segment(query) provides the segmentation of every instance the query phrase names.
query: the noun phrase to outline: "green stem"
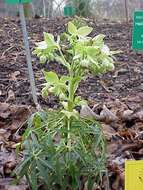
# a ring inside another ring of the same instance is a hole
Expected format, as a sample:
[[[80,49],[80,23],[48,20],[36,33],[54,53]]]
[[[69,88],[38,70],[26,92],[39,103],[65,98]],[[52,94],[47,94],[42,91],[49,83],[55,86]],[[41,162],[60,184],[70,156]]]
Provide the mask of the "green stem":
[[[59,46],[59,52],[66,66],[67,67],[71,77],[72,75],[73,77],[73,72],[71,66],[70,65],[66,60]]]
[[[66,65],[67,65],[67,62],[60,48],[59,47],[59,51],[62,58]]]
[[[71,145],[71,136],[70,131],[71,123],[71,119],[69,119],[67,120],[68,130],[67,143],[68,148],[70,149]]]
[[[73,112],[74,105],[73,107],[74,103],[74,86],[71,74],[70,76],[69,89],[69,95],[68,100],[69,98],[68,103],[68,110],[69,112]],[[70,135],[71,123],[72,122],[71,118],[69,119],[67,119],[68,129],[68,133],[67,137],[68,135],[67,139],[68,143],[67,144],[70,150],[71,144],[71,133]]]
[[[69,63],[66,61],[66,60],[60,48],[59,47],[59,51],[62,58],[69,71],[70,79],[69,86],[69,90],[68,105],[68,111],[71,112],[73,111],[74,99],[74,88],[73,79],[72,81],[73,77],[73,72],[72,67],[69,66],[68,68]],[[70,149],[71,145],[71,133],[70,135],[71,121],[72,123],[71,119],[68,119],[67,117],[67,125],[68,129],[67,140],[67,145]]]

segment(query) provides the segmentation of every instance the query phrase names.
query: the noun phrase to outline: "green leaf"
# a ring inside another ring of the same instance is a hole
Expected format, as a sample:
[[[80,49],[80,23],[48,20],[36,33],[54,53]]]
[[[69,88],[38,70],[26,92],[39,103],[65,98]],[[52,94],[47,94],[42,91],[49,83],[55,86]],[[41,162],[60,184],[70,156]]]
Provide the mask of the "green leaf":
[[[18,175],[18,177],[22,178],[28,171],[29,167],[31,163],[31,159],[30,155],[27,159],[26,157],[15,170],[14,172]]]
[[[69,22],[68,25],[68,32],[72,35],[77,35],[77,29],[75,25],[71,22]]]
[[[66,95],[67,94],[61,93],[60,93],[59,97],[61,101],[63,101],[68,99]]]
[[[108,71],[112,71],[116,68],[115,67],[113,63],[113,60],[110,58],[105,58],[104,60],[103,58],[102,66],[106,68],[104,69],[107,69]]]
[[[73,93],[75,93],[77,91],[79,84],[82,79],[80,76],[76,76],[76,77],[70,79],[73,87]],[[69,91],[70,89],[70,84],[69,86]]]
[[[17,143],[16,146],[16,157],[17,157],[19,152],[20,152],[21,143]]]
[[[43,98],[47,98],[48,96],[48,88],[46,87],[45,86],[42,90],[42,96]]]
[[[86,37],[87,36],[92,32],[93,28],[86,26],[79,28],[78,31],[78,36],[82,37]]]
[[[28,129],[27,127],[23,135],[22,134],[22,138],[23,140],[28,138],[30,134],[32,125],[33,125],[33,114],[28,120],[27,124],[28,122]]]
[[[92,41],[93,41],[93,45],[102,47],[104,45],[104,41],[103,41],[105,37],[106,36],[102,34],[98,34],[100,35],[95,36]]]
[[[57,57],[56,55],[55,60],[59,62],[63,65],[69,69],[70,69],[70,64],[69,63],[64,61],[62,57],[58,56]]]
[[[52,84],[55,84],[53,83],[57,84],[59,81],[59,79],[56,73],[51,71],[49,72],[44,71],[44,73],[46,81]]]
[[[83,99],[79,96],[77,96],[74,101],[74,102],[76,106],[80,106],[87,105],[87,101]]]
[[[65,83],[69,81],[70,77],[66,76],[61,76],[60,81],[61,82]]]
[[[89,59],[84,59],[80,62],[81,66],[88,68],[89,67],[91,63]]]
[[[95,184],[95,179],[89,176],[88,179],[87,184],[87,188],[88,190],[92,190],[93,188],[94,182]]]
[[[55,39],[54,41],[54,36],[51,34],[44,32],[44,40],[48,46],[55,46],[56,44]]]
[[[97,55],[100,54],[101,51],[99,47],[91,46],[90,46],[86,47],[86,49],[87,57],[89,55],[91,57],[96,57],[97,59]]]
[[[51,170],[53,170],[53,166],[51,165],[52,164],[47,161],[49,160],[45,160],[41,158],[38,158],[39,162],[44,166],[50,169]]]
[[[32,189],[33,190],[37,190],[38,188],[37,175],[36,163],[34,161],[31,165],[31,172],[29,176],[30,182]]]
[[[65,114],[68,119],[71,119],[69,118],[73,117],[77,119],[79,119],[79,114],[76,110],[72,110],[74,111],[72,112],[67,111],[65,110],[60,111]]]
[[[40,56],[40,63],[45,64],[47,60],[47,57],[45,55],[41,55],[43,56]]]
[[[40,162],[42,161],[36,160],[37,165],[37,169],[38,169],[40,174],[42,177],[44,181],[47,186],[49,185],[48,172],[48,168],[46,167],[45,169],[45,165],[42,165],[44,164]]]

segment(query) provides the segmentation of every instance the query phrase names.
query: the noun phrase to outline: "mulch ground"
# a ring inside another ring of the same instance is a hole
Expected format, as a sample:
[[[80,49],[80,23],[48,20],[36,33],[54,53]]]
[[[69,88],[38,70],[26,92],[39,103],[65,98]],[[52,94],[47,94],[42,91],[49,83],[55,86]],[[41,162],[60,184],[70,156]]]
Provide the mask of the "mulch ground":
[[[84,81],[82,83],[78,93],[89,101],[90,106],[96,113],[101,113],[104,105],[117,117],[117,121],[106,121],[102,123],[103,129],[108,142],[108,164],[110,187],[113,190],[124,190],[124,164],[126,159],[134,159],[139,160],[143,159],[143,90],[143,57],[142,53],[133,51],[131,47],[131,41],[132,23],[128,24],[124,23],[109,23],[106,21],[103,23],[98,23],[92,20],[87,20],[88,24],[94,28],[92,35],[102,33],[106,35],[106,42],[112,50],[120,50],[123,52],[116,56],[115,71],[96,77],[90,76]],[[27,65],[25,57],[25,52],[23,44],[19,19],[0,18],[0,101],[0,190],[12,190],[10,183],[11,179],[10,175],[16,164],[15,148],[15,144],[21,140],[21,138],[16,132],[17,130],[28,117],[34,106],[32,98],[28,76]],[[65,27],[68,19],[58,18],[56,20],[40,19],[35,19],[27,21],[27,27],[29,34],[29,38],[31,51],[33,50],[36,42],[42,40],[44,31],[52,33],[55,35],[62,33],[65,29]],[[57,98],[51,96],[45,100],[40,95],[42,84],[44,80],[42,73],[42,69],[53,70],[60,74],[62,74],[66,72],[62,66],[54,62],[50,62],[40,66],[38,58],[32,56],[33,67],[35,75],[38,99],[41,105],[45,107],[55,108],[59,107]],[[14,187],[14,190],[25,189],[27,188],[24,182],[21,185]]]

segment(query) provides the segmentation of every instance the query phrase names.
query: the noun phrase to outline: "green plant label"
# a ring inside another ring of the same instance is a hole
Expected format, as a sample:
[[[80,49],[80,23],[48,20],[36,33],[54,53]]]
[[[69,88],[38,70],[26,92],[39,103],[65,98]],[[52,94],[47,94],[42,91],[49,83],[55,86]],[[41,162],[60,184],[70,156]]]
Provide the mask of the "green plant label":
[[[140,11],[135,11],[134,14],[134,24],[133,29],[132,44],[132,48],[136,50],[143,50],[143,11],[139,10]]]
[[[29,3],[33,0],[5,0],[6,3],[9,4],[13,5],[14,4],[27,3]]]
[[[76,13],[76,11],[74,7],[70,6],[66,6],[65,8],[64,6],[64,16],[74,16]]]

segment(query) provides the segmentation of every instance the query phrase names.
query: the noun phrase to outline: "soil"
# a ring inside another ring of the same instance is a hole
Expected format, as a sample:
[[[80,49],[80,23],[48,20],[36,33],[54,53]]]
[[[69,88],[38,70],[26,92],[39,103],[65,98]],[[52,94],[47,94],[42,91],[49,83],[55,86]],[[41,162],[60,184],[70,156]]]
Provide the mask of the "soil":
[[[143,53],[132,51],[131,44],[132,23],[126,23],[114,22],[110,23],[106,21],[102,23],[98,23],[91,19],[87,20],[88,24],[94,28],[92,35],[102,33],[106,35],[106,42],[112,50],[120,50],[123,52],[115,56],[115,71],[101,76],[90,76],[84,81],[83,81],[78,92],[80,95],[88,100],[91,108],[100,113],[104,104],[114,113],[118,116],[119,120],[111,123],[103,122],[102,126],[108,141],[108,163],[110,186],[112,190],[123,189],[124,177],[124,163],[126,159],[134,159],[138,160],[143,158],[143,143],[142,139],[143,119],[143,114],[142,110],[143,102]],[[14,135],[9,128],[12,125],[9,123],[14,123],[20,119],[20,124],[24,121],[19,116],[18,107],[20,106],[23,111],[24,108],[25,117],[29,115],[26,107],[34,108],[31,92],[28,75],[27,65],[25,55],[19,18],[0,18],[0,101],[0,135],[1,137],[2,130],[9,129],[11,134]],[[50,20],[40,18],[27,21],[27,27],[29,35],[30,48],[32,53],[36,42],[41,41],[43,37],[43,32],[46,31],[57,35],[65,31],[66,24],[69,19],[63,18],[58,18],[54,20]],[[62,66],[54,62],[48,62],[44,65],[40,65],[38,58],[32,55],[32,61],[36,82],[38,99],[41,106],[53,108],[58,108],[58,100],[54,97],[50,96],[48,99],[43,99],[40,94],[44,80],[42,72],[43,68],[47,70],[53,70],[60,74],[62,74],[66,72]],[[12,188],[8,184],[11,179],[9,173],[3,173],[2,177],[0,177],[0,189],[4,190]],[[1,111],[2,105],[7,105],[11,116],[3,118]],[[10,156],[15,152],[14,148],[8,148],[4,145],[6,152],[6,156],[10,152]],[[1,163],[1,159],[2,149],[0,144],[0,168],[6,169],[4,167],[5,161]],[[25,184],[17,187],[15,189],[26,189]],[[16,106],[14,113],[12,113],[11,106]],[[127,118],[127,111],[133,111],[129,115]],[[9,141],[9,135],[6,140]],[[15,121],[12,114],[14,114]]]

